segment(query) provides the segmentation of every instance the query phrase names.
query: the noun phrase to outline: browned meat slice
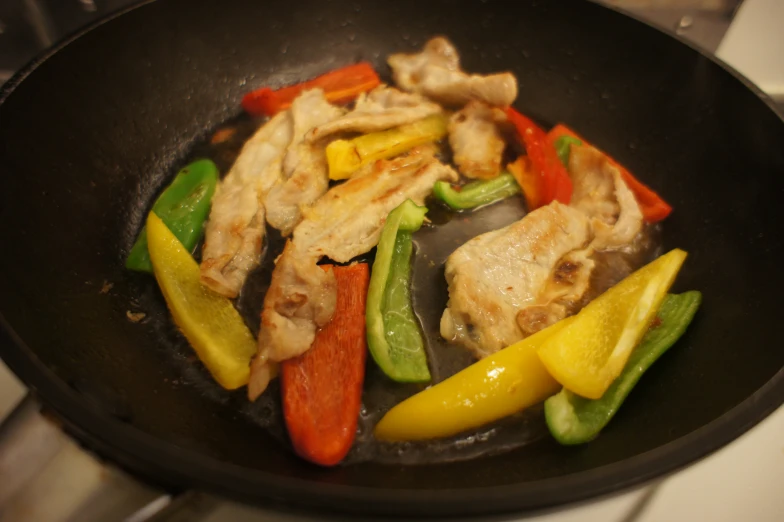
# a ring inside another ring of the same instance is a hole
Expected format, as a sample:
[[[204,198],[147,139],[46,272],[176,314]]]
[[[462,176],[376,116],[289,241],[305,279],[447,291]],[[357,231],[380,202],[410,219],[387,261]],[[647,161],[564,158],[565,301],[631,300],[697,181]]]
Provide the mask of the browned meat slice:
[[[318,258],[310,256],[290,240],[276,263],[269,289],[265,296],[259,336],[259,349],[251,364],[251,376],[248,386],[249,399],[255,400],[266,388],[273,374],[272,363],[294,357],[306,351],[312,344],[318,328],[329,322],[334,312],[337,292],[334,275],[331,270],[326,272],[317,265]]]
[[[458,175],[451,167],[440,162],[434,156],[435,149],[430,145],[414,148],[409,154],[391,160],[379,161],[367,167],[357,176],[344,183],[333,188],[306,212],[306,217],[294,232],[294,241],[301,245],[307,245],[308,252],[315,256],[325,256],[339,262],[347,262],[352,258],[368,251],[376,245],[388,213],[407,199],[411,199],[418,204],[423,204],[425,198],[431,193],[434,183],[439,180],[457,181]]]
[[[630,247],[642,230],[643,220],[642,213],[631,191],[623,180],[618,169],[609,162],[604,154],[592,147],[582,146],[572,148],[569,164],[569,173],[573,183],[573,192],[570,205],[586,214],[590,220],[594,232],[595,238],[591,246],[595,250],[622,250]]]
[[[204,285],[221,294],[232,298],[237,296],[248,274],[260,261],[261,246],[265,230],[264,196],[280,178],[282,160],[292,135],[292,123],[288,110],[277,115],[264,125],[247,141],[231,169],[216,190],[207,224],[201,266],[201,280]]]
[[[253,362],[248,396],[253,400],[264,391],[271,374],[271,362],[284,360],[302,354],[310,348],[318,327],[328,322],[333,313],[336,294],[333,276],[325,274],[315,263],[325,256],[342,263],[373,248],[377,243],[388,213],[408,198],[421,204],[437,180],[457,181],[457,174],[452,168],[441,163],[434,157],[434,148],[425,146],[413,149],[408,155],[370,165],[359,176],[331,189],[310,208],[305,211],[303,221],[296,227],[292,239],[276,263],[270,287],[266,295],[263,308],[258,353]]]
[[[446,268],[450,297],[441,325],[442,337],[462,343],[481,358],[542,329],[577,311],[589,297],[597,251],[615,250],[630,251],[641,245],[642,215],[634,196],[623,181],[618,170],[609,163],[604,155],[591,147],[574,147],[570,156],[569,169],[574,188],[570,207],[555,202],[532,212],[518,222],[504,229],[485,234],[466,243],[449,257]]]
[[[445,339],[463,344],[479,358],[491,354],[561,319],[573,311],[588,288],[593,264],[584,250],[592,239],[590,227],[584,214],[560,203],[554,202],[530,213],[519,221],[502,229],[486,233],[470,240],[449,256],[446,263],[446,277],[449,287],[449,300],[441,321],[441,334]]]
[[[453,44],[443,37],[436,37],[427,42],[422,52],[413,54],[394,53],[388,57],[388,63],[392,69],[395,82],[401,88],[408,91],[420,93],[440,103],[455,106],[463,105],[471,100],[480,100],[495,106],[506,106],[511,104],[517,96],[517,81],[510,72],[488,75],[469,75],[461,70],[459,56]]]
[[[324,144],[306,142],[305,135],[311,129],[339,118],[343,113],[343,109],[332,105],[327,101],[321,89],[315,89],[302,93],[292,104],[290,111],[293,123],[293,137],[283,162],[283,179],[270,190],[265,200],[267,222],[284,235],[288,235],[302,218],[302,207],[308,207],[326,192],[328,185],[328,176]]]
[[[471,101],[460,111],[452,115],[448,126],[449,136],[449,142],[453,152],[454,161],[463,175],[470,178],[488,179],[497,176],[500,172],[503,153],[506,145],[497,123],[506,121],[506,116],[500,109],[496,109],[481,101]]]
[[[418,121],[427,117],[441,112],[442,108],[438,105],[417,94],[403,92],[397,89],[381,85],[368,94],[361,94],[356,102],[354,110],[342,117],[314,128],[308,133],[307,139],[311,141],[318,140],[338,132],[351,132],[368,133],[383,130]]]
[[[559,259],[537,299],[538,304],[525,307],[518,312],[516,319],[518,325],[526,337],[543,329],[576,312],[584,302],[584,298],[590,289],[591,277],[596,263],[590,255],[594,252],[589,248],[572,251]]]

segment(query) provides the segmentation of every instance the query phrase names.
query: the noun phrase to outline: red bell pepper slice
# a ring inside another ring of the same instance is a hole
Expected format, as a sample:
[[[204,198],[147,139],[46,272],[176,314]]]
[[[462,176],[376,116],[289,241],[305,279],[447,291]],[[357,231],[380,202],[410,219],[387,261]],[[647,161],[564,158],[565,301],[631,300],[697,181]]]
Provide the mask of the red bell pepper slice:
[[[634,195],[641,209],[645,221],[651,223],[655,223],[664,219],[671,213],[672,207],[667,203],[654,191],[638,180],[626,169],[607,154],[601,151],[610,163],[619,170],[622,178]],[[552,142],[560,136],[569,136],[580,140],[583,144],[591,146],[585,139],[569,128],[562,124],[557,124],[548,134],[548,139]]]
[[[243,97],[242,106],[250,114],[271,116],[290,107],[292,102],[302,91],[319,87],[324,90],[326,99],[332,103],[344,103],[354,100],[360,93],[370,91],[381,84],[381,80],[369,62],[360,62],[327,73],[305,82],[275,90],[268,87],[261,88],[248,93]]]
[[[337,284],[336,308],[332,320],[318,331],[310,349],[301,356],[281,362],[281,386],[284,415],[289,435],[296,453],[314,463],[324,466],[331,466],[340,462],[350,450],[355,436],[360,408],[367,352],[365,322],[365,313],[370,271],[367,263],[358,263],[347,266],[332,266]],[[325,270],[331,267],[322,265]]]
[[[552,144],[548,141],[546,132],[531,120],[514,109],[510,107],[505,110],[509,121],[515,126],[519,138],[525,146],[531,169],[521,187],[526,195],[529,211],[549,203],[555,200],[565,204],[569,204],[572,193],[572,183],[567,171],[560,161]],[[521,178],[516,176],[520,183]]]

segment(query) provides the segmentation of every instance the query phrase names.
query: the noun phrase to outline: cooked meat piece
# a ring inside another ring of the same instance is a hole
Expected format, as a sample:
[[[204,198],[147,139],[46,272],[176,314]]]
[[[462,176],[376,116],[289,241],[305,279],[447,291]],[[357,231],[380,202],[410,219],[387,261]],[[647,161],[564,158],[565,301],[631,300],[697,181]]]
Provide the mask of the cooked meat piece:
[[[305,140],[306,133],[313,128],[339,118],[343,113],[343,109],[332,105],[327,101],[321,89],[314,89],[302,93],[292,104],[290,111],[293,123],[293,137],[285,156],[283,164],[284,179],[271,189],[265,200],[267,222],[284,235],[289,235],[293,229],[301,219],[301,208],[310,205],[326,192],[328,185],[328,176],[324,144],[312,143]]]
[[[217,187],[206,228],[201,267],[201,280],[204,285],[221,294],[231,298],[237,296],[249,272],[259,263],[262,242],[265,230],[264,194],[280,179],[283,156],[292,136],[292,124],[290,115],[287,111],[278,114],[258,130],[246,143],[229,172]]]
[[[537,304],[525,307],[518,312],[516,319],[518,325],[523,332],[525,337],[531,335],[576,312],[585,301],[584,298],[589,290],[595,263],[591,255],[594,251],[590,248],[572,251],[557,261],[554,269],[537,299]]]
[[[495,106],[507,106],[513,103],[517,95],[517,81],[513,74],[508,72],[483,76],[479,75],[470,75],[460,72],[449,71],[442,68],[428,66],[421,72],[423,78],[418,91],[435,100],[446,105],[459,106],[471,100],[480,100]]]
[[[445,273],[449,288],[449,301],[442,317],[440,331],[443,338],[463,344],[478,357],[489,355],[566,316],[579,301],[587,288],[593,263],[583,251],[592,239],[589,223],[583,213],[554,201],[530,213],[519,221],[502,229],[486,233],[470,240],[450,255],[446,263]]]
[[[338,132],[352,132],[367,133],[384,130],[406,124],[415,122],[442,111],[439,105],[431,102],[418,94],[406,93],[394,88],[382,85],[367,94],[361,94],[356,101],[354,110],[342,117],[314,128],[308,133],[307,140],[312,141],[318,140]]]
[[[429,65],[436,66],[452,71],[461,71],[460,58],[456,48],[448,39],[442,36],[432,37],[428,42],[426,42],[421,53],[408,54],[400,53],[390,55],[388,62],[396,62],[404,61],[399,65],[406,65],[398,70],[391,64],[396,83],[402,88],[413,92],[421,79],[418,75],[418,71]]]
[[[571,152],[569,169],[574,188],[570,207],[555,202],[530,213],[520,221],[504,229],[479,236],[465,244],[449,257],[446,268],[450,299],[441,321],[441,336],[463,343],[478,356],[485,356],[538,331],[577,311],[587,298],[595,265],[594,256],[597,250],[633,249],[642,227],[642,214],[631,192],[623,181],[618,170],[609,163],[604,155],[591,147],[577,147]]]
[[[625,249],[629,248],[635,238],[642,231],[643,219],[642,213],[631,191],[623,180],[618,169],[609,162],[604,154],[592,147],[573,147],[569,162],[569,173],[573,183],[573,192],[570,205],[586,214],[589,218],[594,231],[595,237],[592,247],[596,250]]]
[[[506,106],[511,104],[517,96],[517,82],[514,76],[508,72],[484,76],[480,75],[468,75],[460,69],[459,56],[453,44],[443,37],[436,37],[427,42],[421,53],[411,54],[398,53],[389,56],[388,63],[392,69],[395,82],[401,89],[420,93],[440,103],[456,106],[463,105],[472,99],[484,101],[493,106]]]
[[[423,48],[422,52],[413,54],[399,53],[390,55],[387,60],[393,72],[393,77],[397,85],[404,90],[415,92],[421,92],[421,85],[423,78],[422,72],[428,67],[439,68],[454,72],[462,72],[459,55],[453,44],[447,39],[439,36],[430,39]]]
[[[497,124],[506,120],[505,114],[499,109],[492,108],[484,102],[476,101],[471,101],[460,111],[452,115],[448,126],[449,136],[449,142],[453,152],[453,160],[463,175],[470,178],[488,179],[496,176],[500,173],[502,158],[505,147],[505,143]]]
[[[368,251],[377,244],[387,214],[408,198],[421,205],[431,192],[434,183],[439,180],[457,181],[458,175],[451,167],[440,162],[434,156],[435,149],[430,145],[414,148],[406,155],[390,160],[383,160],[367,166],[359,175],[333,188],[306,212],[306,217],[294,232],[294,241],[300,245],[307,245],[308,252],[315,256],[326,256],[337,262],[347,262],[352,258]]]
[[[270,362],[284,360],[308,351],[313,341],[317,327],[329,321],[334,310],[336,291],[331,274],[326,276],[316,263],[324,255],[335,261],[344,262],[373,248],[377,243],[388,213],[408,198],[420,204],[431,193],[434,182],[440,180],[457,181],[457,172],[435,159],[433,146],[414,148],[408,155],[391,160],[382,160],[364,169],[361,175],[331,189],[311,208],[306,210],[303,221],[296,227],[292,239],[276,263],[270,287],[265,298],[259,338],[259,351],[252,365],[249,396],[252,401],[265,390],[270,374]]]
[[[318,258],[310,256],[290,240],[276,263],[269,289],[265,296],[259,336],[259,349],[251,364],[251,375],[248,387],[249,398],[254,401],[266,388],[273,373],[271,362],[295,357],[306,351],[312,344],[318,328],[328,323],[334,313],[337,291],[334,275],[331,270],[326,272],[317,265]]]

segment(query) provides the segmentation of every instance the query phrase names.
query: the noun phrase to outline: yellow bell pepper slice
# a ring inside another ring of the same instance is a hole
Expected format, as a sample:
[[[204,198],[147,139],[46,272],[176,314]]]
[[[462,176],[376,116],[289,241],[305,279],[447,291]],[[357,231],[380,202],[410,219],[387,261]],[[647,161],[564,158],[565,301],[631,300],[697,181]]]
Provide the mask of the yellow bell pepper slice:
[[[566,388],[576,394],[591,399],[599,399],[622,371],[633,349],[644,335],[687,256],[683,250],[675,249],[638,270],[591,302],[557,335],[545,341],[539,349],[538,355],[550,374]]]
[[[356,170],[374,161],[394,157],[414,147],[439,140],[447,134],[447,122],[443,115],[438,114],[428,117],[416,122],[384,131],[376,132],[364,135],[348,140],[334,140],[326,148],[326,154],[329,170],[329,178],[333,180],[340,180],[349,178]]]
[[[151,212],[147,220],[148,249],[154,273],[174,320],[201,360],[218,383],[226,389],[236,389],[248,383],[250,360],[256,351],[255,339],[230,300],[212,291],[201,284],[199,266],[191,255],[157,215]]]
[[[537,350],[543,343],[569,324],[570,318],[553,325],[529,337],[477,362],[447,379],[405,400],[388,411],[375,428],[375,437],[380,440],[395,441],[423,440],[450,436],[504,417],[541,402],[561,389],[560,384],[551,377],[537,356]]]

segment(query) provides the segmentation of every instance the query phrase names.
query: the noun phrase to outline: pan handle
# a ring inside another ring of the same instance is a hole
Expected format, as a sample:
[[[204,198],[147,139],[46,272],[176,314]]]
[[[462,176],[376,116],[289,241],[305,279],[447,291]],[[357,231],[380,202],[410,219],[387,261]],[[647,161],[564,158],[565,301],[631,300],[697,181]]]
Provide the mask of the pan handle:
[[[57,419],[50,415],[35,397],[29,393],[0,426],[0,522],[27,520],[42,522],[129,520],[140,522],[156,519],[172,505],[172,496],[144,485],[114,466],[100,460],[94,455],[86,451],[64,433]]]

